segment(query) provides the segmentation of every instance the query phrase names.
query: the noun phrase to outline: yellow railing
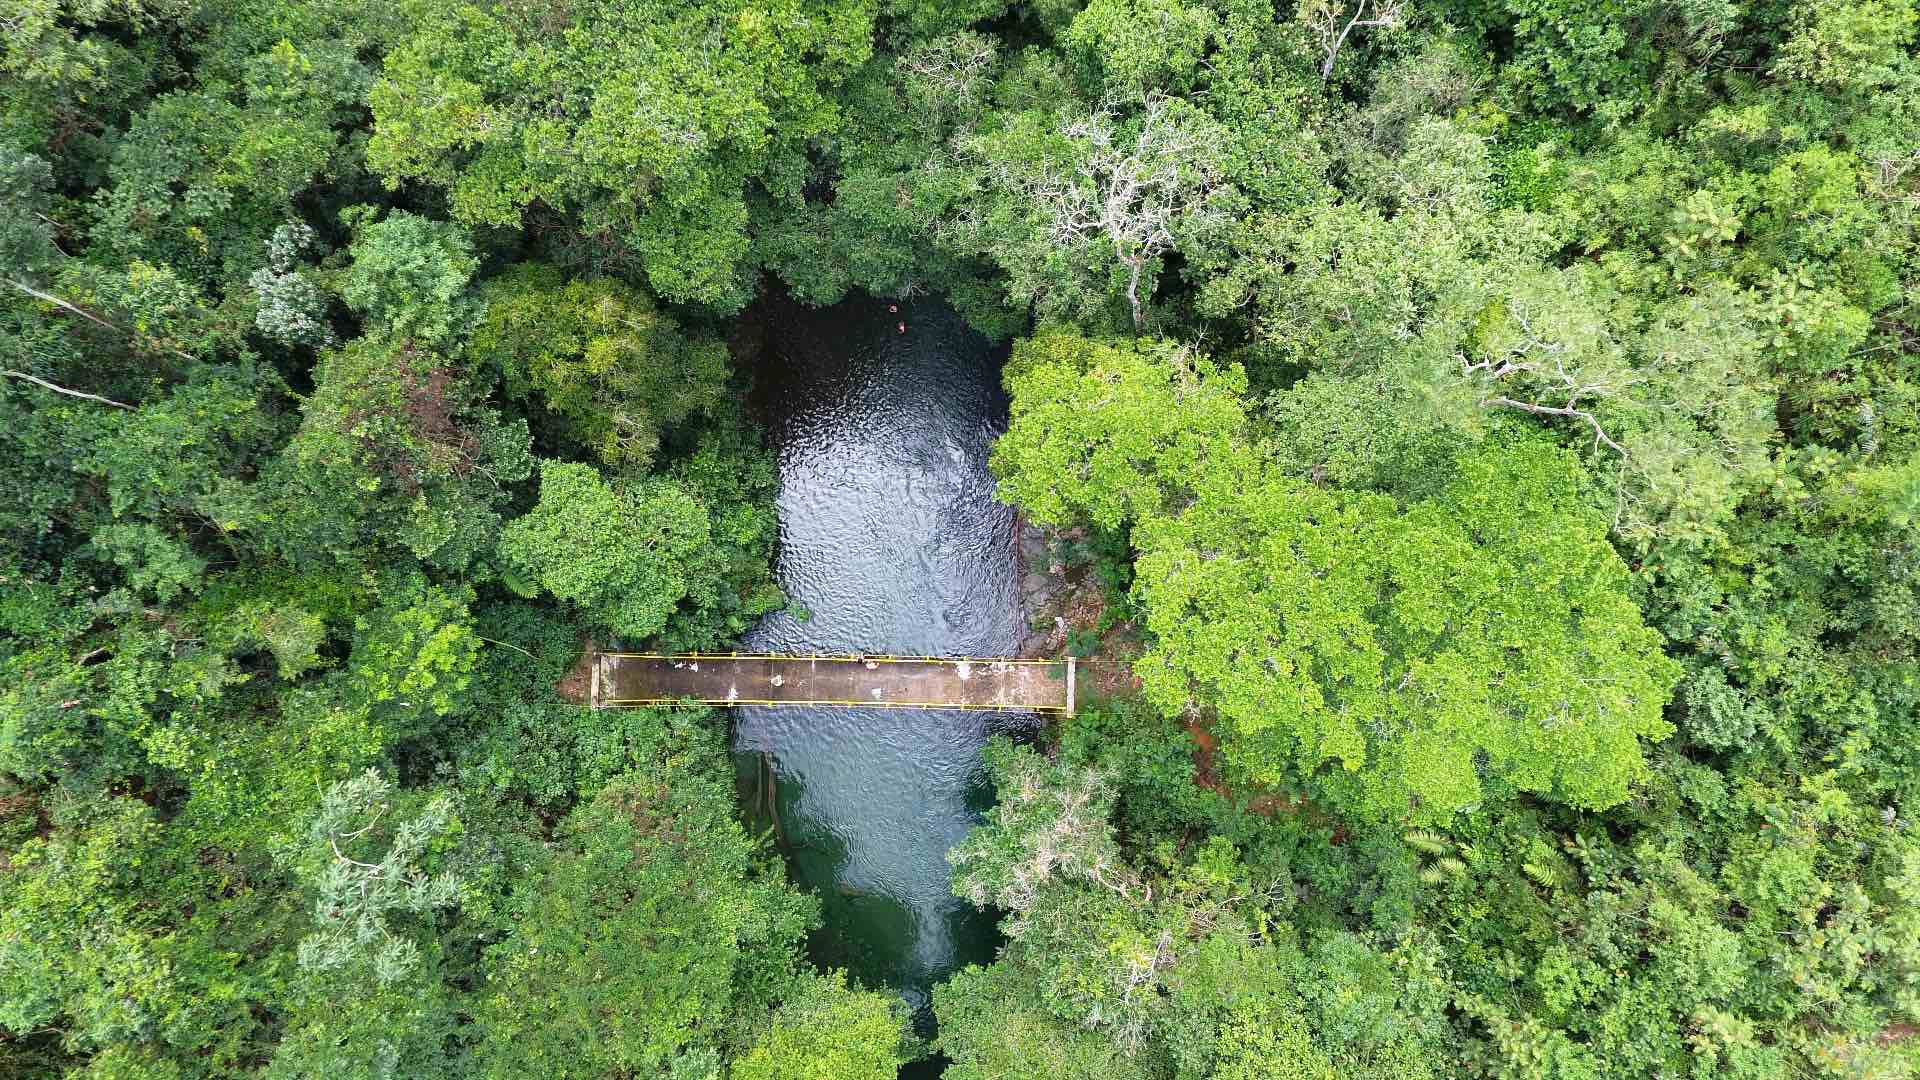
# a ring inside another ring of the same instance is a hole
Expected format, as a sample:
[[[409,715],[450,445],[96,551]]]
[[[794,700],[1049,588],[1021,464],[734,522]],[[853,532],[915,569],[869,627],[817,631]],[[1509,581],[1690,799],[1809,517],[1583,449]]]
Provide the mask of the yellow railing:
[[[1066,712],[1066,706],[1017,704],[873,701],[826,699],[759,699],[737,698],[730,699],[672,698],[625,698],[603,700],[601,707],[630,706],[697,707],[710,706],[814,706],[889,709],[1013,711],[1023,712]]]
[[[889,654],[801,654],[683,653],[673,654],[597,651],[596,658],[684,661],[756,661],[852,663],[932,663],[946,666],[971,665],[1014,665],[1063,667],[1068,675],[1067,702],[1063,705],[1038,704],[927,702],[880,700],[791,698],[775,699],[696,697],[600,698],[600,663],[594,663],[590,700],[599,707],[638,706],[818,706],[856,708],[891,708],[929,710],[962,710],[1017,711],[1072,714],[1074,707],[1072,680],[1073,658],[1058,660],[1009,657],[912,656]]]
[[[932,662],[946,664],[994,664],[1063,665],[1065,660],[995,657],[918,656],[882,654],[795,654],[689,653],[665,654],[601,651],[596,655],[620,658],[682,660],[804,660],[810,661],[916,663]]]

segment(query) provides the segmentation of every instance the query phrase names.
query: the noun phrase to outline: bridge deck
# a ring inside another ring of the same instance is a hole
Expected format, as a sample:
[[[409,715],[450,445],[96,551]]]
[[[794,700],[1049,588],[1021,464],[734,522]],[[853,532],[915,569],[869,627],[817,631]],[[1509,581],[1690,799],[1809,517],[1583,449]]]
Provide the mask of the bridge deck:
[[[1073,661],[870,656],[800,656],[670,655],[603,652],[597,655],[592,682],[593,707],[661,705],[689,701],[712,705],[815,705],[1014,710],[1071,713],[1073,709]]]

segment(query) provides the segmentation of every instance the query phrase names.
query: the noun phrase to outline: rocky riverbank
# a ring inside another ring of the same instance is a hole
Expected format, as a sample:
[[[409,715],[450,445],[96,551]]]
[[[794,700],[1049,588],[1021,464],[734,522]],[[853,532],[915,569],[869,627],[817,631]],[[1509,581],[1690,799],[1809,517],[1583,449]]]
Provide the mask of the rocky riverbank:
[[[1026,657],[1053,657],[1063,652],[1069,627],[1066,613],[1072,590],[1067,578],[1067,567],[1055,557],[1056,538],[1052,531],[1029,521],[1021,514],[1015,520],[1015,556],[1018,562],[1020,614],[1025,629],[1019,654]]]

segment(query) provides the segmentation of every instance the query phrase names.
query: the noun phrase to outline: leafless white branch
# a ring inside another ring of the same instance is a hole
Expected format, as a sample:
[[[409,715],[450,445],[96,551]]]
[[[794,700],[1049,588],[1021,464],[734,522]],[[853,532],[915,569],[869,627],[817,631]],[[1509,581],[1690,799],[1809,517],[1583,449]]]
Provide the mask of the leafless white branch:
[[[133,410],[134,406],[100,396],[66,388],[25,373],[9,369],[0,369],[0,375],[16,378],[38,385],[53,392],[80,399],[89,400],[126,410]]]

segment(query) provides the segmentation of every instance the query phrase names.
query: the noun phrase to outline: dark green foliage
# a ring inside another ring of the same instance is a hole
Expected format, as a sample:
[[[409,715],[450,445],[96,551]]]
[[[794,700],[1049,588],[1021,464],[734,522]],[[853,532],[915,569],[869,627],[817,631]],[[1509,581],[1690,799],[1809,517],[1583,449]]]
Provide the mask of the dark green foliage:
[[[718,340],[687,337],[647,294],[610,280],[564,282],[552,269],[532,264],[493,278],[485,291],[486,310],[469,343],[470,356],[499,370],[511,395],[521,399],[536,396],[571,438],[612,468],[645,467],[654,458],[663,433],[698,415],[716,413],[729,374],[725,350]]]
[[[1030,751],[996,742],[987,752],[1001,800],[988,824],[952,853],[960,893],[1010,908],[1007,946],[992,968],[966,970],[935,995],[943,1026],[938,1043],[963,1077],[1221,1077],[1260,1076],[1413,1078],[1435,1075],[1444,1032],[1444,988],[1434,976],[1432,947],[1415,939],[1387,952],[1352,933],[1319,928],[1303,936],[1287,918],[1295,900],[1283,863],[1248,863],[1224,836],[1170,843],[1180,832],[1147,826],[1119,841],[1109,821],[1116,794],[1109,781],[1125,757],[1083,765],[1049,765]]]
[[[635,641],[658,634],[689,585],[686,563],[706,543],[709,525],[703,506],[670,481],[654,480],[630,486],[608,486],[590,466],[550,461],[541,467],[541,501],[501,535],[501,554],[509,566],[562,600],[576,603],[599,625]]]
[[[555,1076],[882,1078],[915,1052],[896,1005],[799,959],[815,910],[739,825],[719,720],[700,712],[589,712],[571,703],[582,645],[614,635],[672,650],[725,649],[774,608],[775,463],[744,407],[749,339],[720,323],[773,278],[804,302],[936,292],[1012,348],[1010,429],[993,452],[1002,497],[1069,536],[1048,552],[1106,594],[1108,616],[1142,628],[1146,693],[1083,708],[1044,753],[996,742],[986,755],[1001,802],[954,854],[958,890],[1005,912],[1002,954],[936,989],[937,1045],[956,1080],[1907,1077],[1920,1070],[1920,300],[1920,19],[1911,0],[1448,0],[1418,8],[1385,0],[810,0],[663,2],[0,0],[0,1075],[85,1078]]]
[[[612,778],[562,826],[560,843],[541,860],[504,910],[501,941],[487,950],[485,985],[476,1012],[485,1036],[475,1051],[482,1076],[603,1076],[613,1073],[666,1075],[741,1044],[770,1019],[768,1010],[784,995],[788,1002],[771,1016],[775,1039],[850,1040],[849,1049],[821,1055],[820,1065],[843,1054],[878,1059],[882,1067],[856,1071],[844,1060],[830,1076],[881,1076],[902,1036],[902,1019],[875,997],[797,974],[797,946],[817,914],[816,903],[789,890],[738,824],[729,768],[716,731],[695,714],[629,712],[625,770]],[[762,1048],[740,1059],[746,1075],[780,1076],[771,1066],[788,1064]]]
[[[590,628],[531,587],[501,541],[542,521],[532,448],[562,415],[590,426],[609,402],[645,418],[616,482],[648,494],[628,531],[663,535],[664,601],[639,598],[651,626],[711,647],[782,601],[771,580],[773,474],[757,434],[724,401],[729,369],[717,336],[684,326],[625,284],[490,270],[511,236],[470,233],[435,206],[383,196],[364,168],[371,91],[402,17],[394,6],[23,2],[0,19],[0,606],[0,1074],[151,1077],[471,1075],[488,999],[485,953],[510,933],[502,912],[539,889],[550,910],[589,902],[593,877],[567,877],[540,842],[618,775],[639,786],[671,783],[704,832],[674,835],[756,906],[702,946],[703,979],[743,1012],[691,1055],[720,1069],[784,1001],[816,1036],[866,1062],[897,1057],[900,1024],[882,1000],[804,969],[794,952],[812,911],[739,834],[716,732],[635,713],[610,726],[556,695]],[[511,322],[531,311],[585,328],[549,360],[468,346],[490,306]],[[603,486],[588,437],[540,444]],[[705,905],[686,897],[663,934],[697,922]],[[599,396],[583,389],[607,364],[627,379]]]

